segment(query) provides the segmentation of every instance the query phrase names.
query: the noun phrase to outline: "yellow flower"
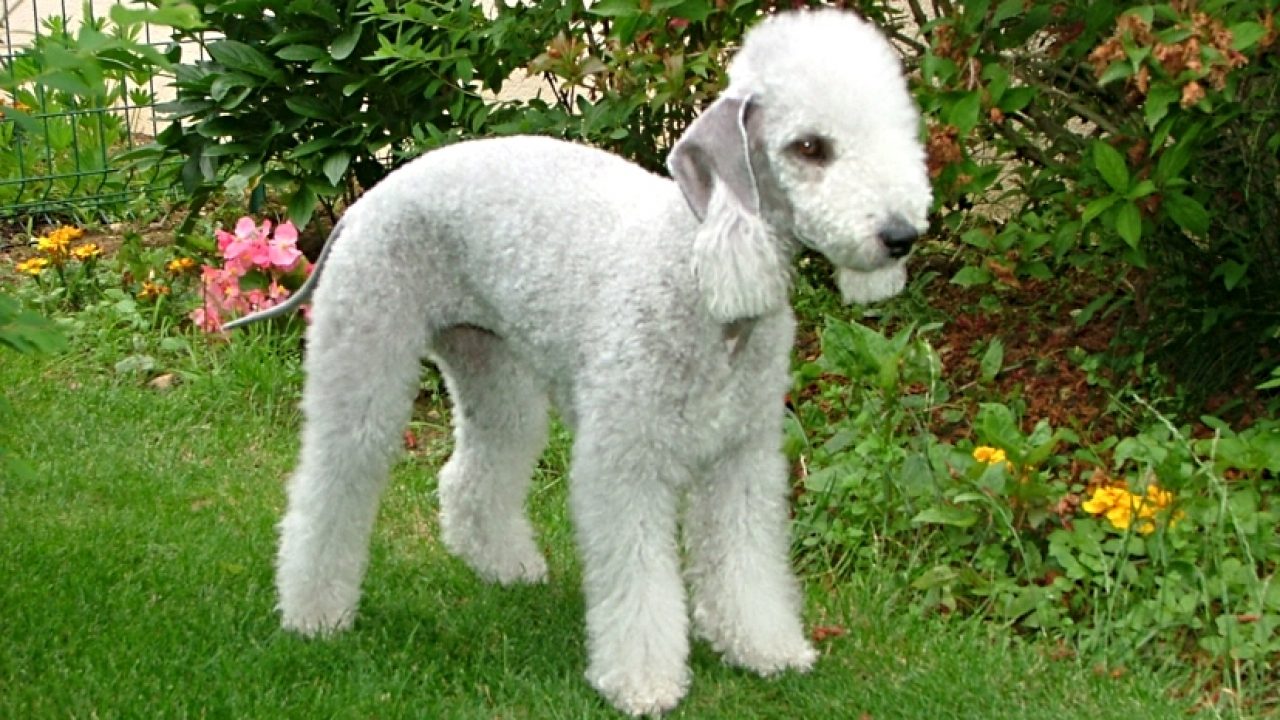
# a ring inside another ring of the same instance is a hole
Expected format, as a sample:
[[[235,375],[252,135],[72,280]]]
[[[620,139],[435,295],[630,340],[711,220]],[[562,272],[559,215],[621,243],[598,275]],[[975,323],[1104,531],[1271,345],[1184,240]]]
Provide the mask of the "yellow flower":
[[[95,243],[87,243],[71,250],[71,255],[82,262],[102,256],[102,249]]]
[[[48,259],[41,257],[33,257],[26,261],[18,263],[14,268],[20,273],[27,274],[33,276],[38,276],[49,263]]]
[[[68,242],[64,239],[51,236],[42,237],[37,240],[37,246],[38,250],[46,254],[57,263],[61,259],[65,259],[68,249]]]
[[[1161,509],[1169,507],[1173,501],[1173,494],[1169,491],[1161,489],[1158,485],[1152,483],[1147,486],[1146,491],[1146,496],[1148,501]]]
[[[61,226],[49,234],[48,238],[55,239],[62,244],[65,245],[74,240],[80,239],[84,235],[84,231],[79,228],[71,226]]]
[[[168,272],[174,275],[179,275],[193,271],[196,267],[196,263],[192,258],[184,257],[173,260],[166,265]]]
[[[980,446],[975,448],[972,454],[976,461],[987,464],[996,464],[1005,462],[1006,458],[1005,452],[1001,449],[988,446]]]
[[[1148,535],[1155,531],[1156,527],[1154,520],[1160,512],[1166,510],[1172,505],[1174,497],[1172,492],[1160,488],[1154,483],[1147,486],[1144,495],[1137,495],[1120,485],[1101,486],[1095,489],[1091,498],[1080,505],[1082,509],[1091,514],[1105,516],[1114,528],[1127,531],[1134,523],[1135,515],[1138,520],[1135,530],[1141,534]],[[1185,513],[1177,512],[1170,516],[1168,524],[1172,528],[1180,518],[1185,517]]]
[[[1104,486],[1096,488],[1092,497],[1081,505],[1082,509],[1091,514],[1104,514],[1111,508],[1121,504],[1121,501],[1129,494],[1126,489],[1115,486]]]

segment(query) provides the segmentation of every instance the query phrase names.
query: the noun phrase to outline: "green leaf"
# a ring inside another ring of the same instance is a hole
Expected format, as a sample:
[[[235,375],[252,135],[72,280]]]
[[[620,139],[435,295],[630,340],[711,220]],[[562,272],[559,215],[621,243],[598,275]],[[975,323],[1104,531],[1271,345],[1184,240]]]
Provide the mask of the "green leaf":
[[[1102,309],[1110,303],[1114,297],[1115,293],[1106,293],[1101,296],[1093,300],[1076,314],[1074,319],[1077,326],[1081,327],[1087,324],[1098,311]]]
[[[256,49],[246,44],[232,40],[225,39],[212,42],[208,46],[208,52],[215,61],[230,69],[243,71],[275,82],[282,81],[282,74],[275,66],[268,57]]]
[[[981,108],[981,94],[976,91],[967,93],[953,104],[948,115],[948,123],[956,127],[961,135],[965,135],[977,125]]]
[[[1203,236],[1208,233],[1211,219],[1208,212],[1200,202],[1189,196],[1175,192],[1169,192],[1163,198],[1162,207],[1172,220],[1182,229],[1194,235]]]
[[[1039,91],[1031,87],[1015,87],[1007,90],[1001,97],[997,105],[999,109],[1005,112],[1014,112],[1022,109],[1028,105],[1035,99]]]
[[[636,15],[641,13],[638,0],[603,0],[593,4],[588,9],[588,13],[609,17],[626,17]]]
[[[973,426],[980,442],[993,447],[1002,448],[1011,453],[1015,449],[1021,446],[1023,437],[1013,412],[1008,406],[998,403],[981,403],[974,419]]]
[[[335,39],[329,49],[330,56],[335,60],[344,60],[349,57],[354,50],[360,38],[363,25],[357,24],[350,29]]]
[[[997,26],[1006,20],[1021,15],[1024,11],[1024,7],[1025,3],[1021,0],[1004,0],[997,8],[990,22],[993,26]]]
[[[1162,187],[1174,179],[1179,177],[1190,162],[1198,146],[1197,141],[1203,125],[1198,124],[1193,126],[1181,135],[1172,147],[1162,152],[1159,158],[1153,180]]]
[[[324,49],[313,45],[304,45],[298,44],[284,47],[275,53],[278,58],[288,61],[303,61],[308,62],[316,60],[327,55]]]
[[[327,157],[323,164],[322,171],[329,180],[331,185],[338,186],[345,175],[351,159],[351,154],[347,151],[343,150],[335,153]]]
[[[1232,35],[1232,49],[1242,51],[1252,47],[1268,32],[1263,25],[1254,21],[1247,21],[1232,25],[1229,29]]]
[[[990,342],[980,361],[980,376],[983,382],[990,383],[996,378],[1003,366],[1004,348],[1002,341],[998,338],[993,338]]]
[[[297,146],[285,155],[293,160],[331,147],[337,143],[332,137],[321,137],[312,139]]]
[[[923,77],[927,82],[944,84],[957,74],[957,64],[950,59],[931,54],[927,52],[921,61],[921,72]]]
[[[895,353],[890,341],[878,332],[855,322],[848,322],[830,317],[821,336],[823,359],[832,365],[832,370],[850,378],[886,376],[897,371],[899,353]],[[885,381],[890,382],[896,378],[887,377]]]
[[[1155,183],[1149,179],[1143,179],[1131,187],[1129,191],[1126,193],[1125,198],[1131,200],[1137,200],[1152,194],[1156,189]]]
[[[1098,83],[1099,86],[1104,86],[1112,82],[1130,77],[1135,73],[1134,65],[1126,60],[1114,62],[1110,65],[1107,68],[1099,78]]]
[[[963,528],[968,528],[975,524],[979,518],[979,514],[973,510],[945,505],[927,508],[916,515],[910,521],[915,524],[937,524],[948,525]]]
[[[671,14],[676,17],[687,19],[696,23],[704,22],[710,15],[714,7],[713,3],[706,0],[686,0],[671,9]]]
[[[1137,206],[1131,202],[1125,202],[1120,208],[1116,217],[1115,230],[1129,247],[1136,249],[1141,238],[1142,228],[1141,213]]]
[[[6,106],[3,110],[3,119],[7,121],[12,121],[25,132],[39,134],[42,130],[41,125],[23,111],[11,106]],[[5,152],[10,152],[9,148],[5,147]]]
[[[1234,290],[1244,277],[1248,268],[1247,264],[1240,263],[1233,260],[1227,260],[1216,268],[1215,273],[1219,273],[1223,276],[1224,285],[1227,290]]]
[[[23,353],[51,353],[61,351],[67,348],[66,340],[55,328],[53,324],[40,315],[23,309],[18,301],[5,295],[0,295],[0,348],[7,348]]]
[[[1125,161],[1120,152],[1110,145],[1101,141],[1096,141],[1093,145],[1093,157],[1095,167],[1106,183],[1116,192],[1122,194],[1128,190],[1129,184],[1129,172]]]
[[[322,120],[328,120],[333,119],[330,110],[320,98],[307,95],[285,97],[284,103],[292,112],[307,118]]]
[[[171,3],[166,2],[155,8],[141,8],[127,7],[122,3],[112,4],[110,12],[111,20],[118,26],[125,27],[144,23],[169,27],[181,30],[194,30],[202,27],[200,12],[196,6],[185,2]]]
[[[1019,268],[1020,272],[1034,279],[1047,281],[1053,279],[1054,273],[1046,262],[1042,261],[1034,261],[1025,264]]]
[[[1126,12],[1125,15],[1130,15],[1141,19],[1143,23],[1149,26],[1153,24],[1155,15],[1155,7],[1148,5],[1142,5],[1134,8]]]
[[[911,588],[918,590],[927,590],[940,587],[946,587],[954,583],[959,577],[957,571],[948,566],[940,565],[931,568],[912,581]]]
[[[1148,129],[1154,129],[1159,122],[1166,116],[1170,105],[1180,99],[1180,93],[1173,85],[1157,84],[1150,89],[1144,104],[1144,117]]]
[[[961,237],[962,241],[977,248],[984,250],[988,250],[992,248],[992,237],[990,231],[984,228],[975,228],[965,232]]]
[[[990,272],[984,268],[973,266],[966,266],[960,270],[951,278],[950,283],[966,287],[987,284],[992,281],[992,276]]]
[[[310,188],[304,185],[298,189],[288,203],[288,217],[297,228],[301,229],[305,227],[313,215],[317,201],[317,196]]]
[[[227,73],[220,74],[214,79],[210,88],[209,96],[214,100],[220,102],[227,96],[230,90],[252,84],[256,81],[252,76],[239,73]]]

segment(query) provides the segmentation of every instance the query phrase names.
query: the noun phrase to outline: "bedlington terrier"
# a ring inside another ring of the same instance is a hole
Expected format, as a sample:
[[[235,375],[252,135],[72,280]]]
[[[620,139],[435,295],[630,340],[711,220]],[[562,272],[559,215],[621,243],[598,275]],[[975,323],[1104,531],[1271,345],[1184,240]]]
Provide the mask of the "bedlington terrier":
[[[636,716],[673,709],[689,687],[690,626],[730,663],[765,675],[809,669],[817,657],[802,625],[802,594],[789,562],[788,463],[780,449],[794,322],[789,302],[791,261],[802,245],[831,259],[846,300],[873,301],[903,288],[905,256],[925,226],[931,197],[918,120],[895,50],[872,26],[853,15],[830,10],[789,13],[766,19],[749,33],[730,67],[730,87],[690,127],[669,154],[670,181],[600,150],[536,136],[478,140],[435,150],[395,171],[352,206],[334,230],[311,280],[289,302],[238,324],[291,311],[314,291],[302,407],[305,417],[300,462],[290,482],[278,561],[279,604],[285,627],[311,636],[346,629],[356,614],[376,505],[410,412],[424,355],[440,366],[454,405],[455,449],[439,474],[440,525],[445,546],[486,579],[504,584],[543,582],[548,571],[524,507],[532,470],[545,442],[552,405],[574,435],[568,492],[583,566],[588,652],[586,677],[616,708]]]

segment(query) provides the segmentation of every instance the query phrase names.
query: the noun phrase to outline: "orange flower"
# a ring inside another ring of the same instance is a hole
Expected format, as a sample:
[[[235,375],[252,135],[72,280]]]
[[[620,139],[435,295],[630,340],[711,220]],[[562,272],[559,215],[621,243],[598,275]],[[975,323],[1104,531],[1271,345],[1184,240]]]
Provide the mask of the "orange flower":
[[[169,273],[175,275],[179,275],[188,273],[194,271],[197,265],[193,259],[188,257],[184,257],[175,259],[169,262],[166,267]]]
[[[1156,530],[1155,520],[1158,514],[1168,510],[1173,505],[1174,494],[1153,483],[1147,486],[1144,495],[1136,495],[1122,485],[1116,484],[1101,486],[1095,489],[1091,498],[1080,505],[1086,513],[1105,516],[1115,529],[1126,530],[1136,523],[1135,530],[1145,536]],[[1173,527],[1186,514],[1179,511],[1169,515],[1168,526]]]
[[[30,275],[34,277],[39,276],[44,269],[49,265],[49,260],[42,257],[33,257],[26,261],[18,263],[14,268],[20,273]]]
[[[153,282],[149,280],[143,282],[142,290],[137,294],[140,299],[156,299],[162,296],[169,295],[171,291],[169,287],[162,284]]]
[[[986,464],[996,464],[1006,461],[1006,453],[1001,449],[988,446],[980,446],[974,449],[972,455],[976,461]]]
[[[63,265],[69,256],[71,242],[83,236],[83,230],[73,227],[62,226],[37,239],[37,249],[46,254],[51,262],[57,266]]]
[[[82,262],[97,258],[102,255],[102,249],[95,243],[87,243],[71,250],[71,255]]]

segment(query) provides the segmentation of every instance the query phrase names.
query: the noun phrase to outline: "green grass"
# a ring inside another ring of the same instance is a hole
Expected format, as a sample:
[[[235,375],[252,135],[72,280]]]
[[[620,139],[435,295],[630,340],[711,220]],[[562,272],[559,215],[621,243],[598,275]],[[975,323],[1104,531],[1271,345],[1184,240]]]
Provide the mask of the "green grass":
[[[0,392],[10,406],[0,414],[0,442],[26,460],[33,472],[0,480],[0,718],[97,717],[570,718],[615,716],[582,680],[585,660],[579,575],[564,503],[564,438],[557,439],[534,483],[533,509],[553,571],[548,586],[508,589],[483,584],[440,548],[435,522],[434,471],[448,450],[445,411],[431,406],[419,413],[420,449],[400,464],[382,507],[360,619],[354,631],[328,641],[305,641],[278,630],[270,569],[286,477],[296,453],[297,360],[273,353],[268,343],[241,340],[229,348],[183,361],[192,369],[170,390],[152,389],[133,377],[113,375],[84,355],[47,358],[0,354]],[[1117,679],[990,624],[910,614],[888,578],[866,577],[851,585],[829,587],[817,578],[808,581],[810,625],[843,626],[848,633],[821,642],[824,657],[813,674],[766,680],[724,666],[705,645],[694,646],[692,692],[672,718],[1172,718],[1188,712],[1167,690],[1186,681],[1174,671],[1133,668]]]

